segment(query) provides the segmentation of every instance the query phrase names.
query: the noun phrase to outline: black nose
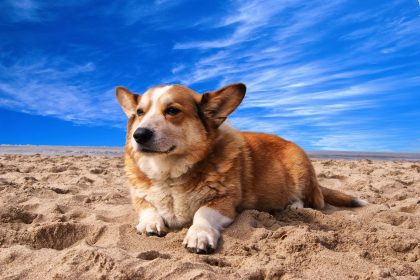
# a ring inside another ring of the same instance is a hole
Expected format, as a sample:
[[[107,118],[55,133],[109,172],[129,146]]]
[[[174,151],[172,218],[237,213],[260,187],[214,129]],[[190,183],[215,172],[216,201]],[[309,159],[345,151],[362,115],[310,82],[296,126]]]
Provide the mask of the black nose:
[[[140,144],[144,144],[150,140],[154,134],[153,131],[147,128],[143,128],[139,127],[141,128],[137,128],[133,135],[134,138],[136,142]]]

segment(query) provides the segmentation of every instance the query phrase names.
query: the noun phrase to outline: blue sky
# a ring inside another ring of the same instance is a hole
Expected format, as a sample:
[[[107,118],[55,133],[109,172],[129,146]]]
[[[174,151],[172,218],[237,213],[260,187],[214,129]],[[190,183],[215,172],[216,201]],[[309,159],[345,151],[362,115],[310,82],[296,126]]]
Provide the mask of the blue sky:
[[[307,150],[402,151],[420,151],[420,3],[414,0],[388,1],[353,1],[349,0],[319,1],[286,0],[268,1],[171,1],[167,0],[145,1],[69,1],[3,0],[0,4],[0,144],[99,145],[123,146],[126,119],[114,96],[114,87],[121,84],[138,93],[158,84],[182,83],[201,93],[234,82],[244,82],[248,88],[248,93],[240,108],[230,118],[232,124],[240,129],[273,133],[296,142]]]

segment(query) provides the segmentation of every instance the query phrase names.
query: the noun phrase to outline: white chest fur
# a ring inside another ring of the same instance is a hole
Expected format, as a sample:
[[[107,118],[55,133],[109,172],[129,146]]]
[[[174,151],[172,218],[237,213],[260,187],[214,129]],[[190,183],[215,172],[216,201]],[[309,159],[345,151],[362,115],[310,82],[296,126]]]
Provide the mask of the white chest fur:
[[[131,195],[144,199],[154,206],[167,225],[171,228],[181,227],[191,222],[195,213],[204,203],[208,198],[212,196],[211,192],[214,191],[210,188],[202,188],[199,190],[195,189],[187,192],[181,185],[172,186],[164,183],[154,185],[146,190],[142,190],[131,188]]]
[[[159,180],[164,180],[170,178],[176,178],[180,176],[186,172],[190,168],[192,164],[186,159],[178,159],[175,163],[171,158],[164,155],[158,155],[160,156],[148,157],[142,157],[137,161],[138,166],[150,179]]]

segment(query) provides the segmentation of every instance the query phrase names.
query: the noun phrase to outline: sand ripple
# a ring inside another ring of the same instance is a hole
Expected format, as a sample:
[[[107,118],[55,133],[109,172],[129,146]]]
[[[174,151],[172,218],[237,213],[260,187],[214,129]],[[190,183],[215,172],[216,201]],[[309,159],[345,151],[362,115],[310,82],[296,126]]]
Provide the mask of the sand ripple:
[[[303,279],[373,279],[386,278],[417,279],[420,274],[420,162],[358,160],[354,161],[334,160],[313,160],[321,184],[327,187],[342,190],[359,196],[372,202],[368,207],[354,210],[331,208],[321,211],[306,209],[294,211],[289,209],[276,213],[267,213],[254,210],[246,211],[239,216],[233,225],[224,232],[220,247],[215,254],[207,256],[188,254],[181,244],[187,229],[169,233],[165,238],[139,236],[135,230],[136,215],[131,207],[123,173],[122,159],[118,157],[15,155],[1,155],[0,163],[0,279]]]

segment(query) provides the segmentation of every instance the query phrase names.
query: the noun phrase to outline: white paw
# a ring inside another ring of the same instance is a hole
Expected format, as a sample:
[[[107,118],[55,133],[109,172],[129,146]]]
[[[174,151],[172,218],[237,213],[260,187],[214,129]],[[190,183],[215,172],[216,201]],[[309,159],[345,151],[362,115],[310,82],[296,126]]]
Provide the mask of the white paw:
[[[299,209],[304,208],[304,204],[303,201],[299,200],[298,200],[294,202],[290,205],[290,209],[295,210]]]
[[[355,207],[362,207],[368,205],[369,203],[368,201],[363,199],[357,198],[356,198],[352,200],[352,206]]]
[[[157,212],[155,209],[147,208],[149,209],[142,210],[142,211],[139,217],[139,222],[137,226],[136,227],[138,233],[144,233],[148,236],[156,235],[157,236],[162,237],[166,235],[167,231],[166,227],[162,218]]]
[[[217,246],[218,240],[220,236],[220,232],[218,230],[206,225],[193,225],[189,229],[184,239],[183,244],[188,250],[190,252],[201,254],[208,254],[214,252]]]

